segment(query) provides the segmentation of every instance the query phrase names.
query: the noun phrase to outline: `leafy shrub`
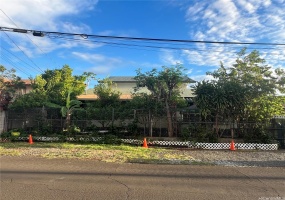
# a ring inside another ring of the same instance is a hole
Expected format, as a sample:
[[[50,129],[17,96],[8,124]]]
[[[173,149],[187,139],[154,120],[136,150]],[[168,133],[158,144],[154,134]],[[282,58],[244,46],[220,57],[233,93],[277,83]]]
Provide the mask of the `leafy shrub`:
[[[116,136],[111,134],[106,134],[108,135],[103,136],[102,139],[97,142],[97,143],[108,144],[120,144],[122,143],[121,139]]]
[[[260,126],[255,127],[247,131],[247,132],[244,136],[244,142],[253,143],[266,143],[264,144],[274,143],[274,138],[271,136],[269,134],[265,127],[264,127],[260,125]]]
[[[191,124],[187,127],[182,129],[181,136],[182,139],[185,140],[193,140],[196,142],[218,142],[218,139],[211,129],[208,128],[202,124]]]

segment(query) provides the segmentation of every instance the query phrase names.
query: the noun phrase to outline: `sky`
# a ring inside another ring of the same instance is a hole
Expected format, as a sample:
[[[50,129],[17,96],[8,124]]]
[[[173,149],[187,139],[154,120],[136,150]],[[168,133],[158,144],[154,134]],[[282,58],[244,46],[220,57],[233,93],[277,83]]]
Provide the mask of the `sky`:
[[[0,43],[1,51],[0,64],[9,69],[14,68],[19,76],[24,79],[41,74],[46,70],[60,69],[65,63],[73,69],[73,75],[80,75],[85,72],[94,72],[100,79],[110,76],[136,76],[136,70],[140,68],[144,72],[149,71],[155,68],[160,70],[162,66],[172,67],[178,63],[185,67],[187,76],[197,81],[209,78],[205,72],[216,70],[222,61],[227,68],[234,63],[238,53],[243,47],[247,47],[249,52],[253,50],[258,50],[267,63],[274,68],[280,67],[285,68],[285,0],[164,0],[146,0],[142,1],[120,0],[0,0],[0,27],[15,28],[51,32],[74,33],[82,35],[69,37],[53,34],[47,34],[42,37],[38,37],[28,34],[0,31]],[[166,42],[129,40],[92,37],[85,38],[84,34],[92,35],[149,38],[180,40],[252,43],[278,43],[284,45],[245,45],[213,44],[189,42]]]

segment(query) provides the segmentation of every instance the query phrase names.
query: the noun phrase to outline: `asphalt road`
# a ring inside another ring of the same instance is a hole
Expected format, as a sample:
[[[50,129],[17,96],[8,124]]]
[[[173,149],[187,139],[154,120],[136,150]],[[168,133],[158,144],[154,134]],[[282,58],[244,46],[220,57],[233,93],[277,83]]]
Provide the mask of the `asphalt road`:
[[[0,157],[1,179],[1,200],[37,200],[50,199],[55,200],[66,199],[71,200],[76,199],[106,199],[110,200],[115,199],[141,199],[145,200],[150,199],[173,200],[184,199],[256,199],[285,200],[285,167],[236,167],[214,166],[176,165],[125,164],[107,163],[90,160],[60,159],[45,159],[33,157]]]

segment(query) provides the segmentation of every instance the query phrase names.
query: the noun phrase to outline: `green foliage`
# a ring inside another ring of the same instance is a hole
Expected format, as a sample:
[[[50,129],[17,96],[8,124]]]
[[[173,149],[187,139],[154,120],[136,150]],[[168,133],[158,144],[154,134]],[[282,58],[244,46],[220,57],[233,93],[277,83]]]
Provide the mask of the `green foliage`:
[[[108,134],[102,137],[101,138],[100,140],[95,143],[104,144],[115,144],[117,145],[122,143],[121,139],[116,136],[117,135]]]
[[[5,139],[7,138],[8,139],[12,138],[11,137],[11,131],[4,131],[6,132],[2,132],[0,135],[0,138]]]
[[[94,78],[96,74],[90,73],[85,73],[80,76],[72,76],[72,70],[67,64],[61,68],[63,69],[47,70],[42,74],[37,76],[33,79],[31,79],[32,85],[33,90],[29,93],[18,97],[16,99],[10,107],[12,109],[17,109],[22,110],[35,107],[40,107],[44,106],[56,108],[63,107],[61,112],[63,116],[66,116],[67,112],[75,108],[78,108],[81,103],[75,99],[77,95],[82,94],[86,86],[84,82],[88,79],[89,80]],[[72,89],[72,92],[69,90]]]
[[[100,83],[94,87],[94,94],[96,94],[97,95],[99,100],[98,102],[100,107],[108,106],[112,106],[114,107],[119,104],[119,98],[121,94],[120,92],[115,90],[113,87],[115,87],[115,84],[108,78],[106,78],[98,82]]]
[[[260,125],[250,128],[244,136],[244,142],[251,143],[262,143],[267,144],[274,143],[272,136],[270,136],[268,131],[264,125]]]
[[[61,108],[61,113],[63,117],[67,117],[67,116],[72,114],[74,110],[79,109],[82,103],[81,101],[77,100],[73,100],[69,99],[72,97],[70,97],[72,92],[73,92],[73,89],[70,89],[68,92],[68,94],[66,100],[66,105]]]
[[[86,75],[77,76],[73,76],[72,73],[73,70],[67,65],[65,65],[61,68],[63,69],[47,70],[41,75],[36,77],[33,82],[33,89],[39,93],[43,95],[47,95],[48,99],[48,102],[54,103],[55,104],[62,105],[66,103],[66,99],[68,95],[70,88],[73,88],[73,91],[71,95],[71,99],[75,99],[76,96],[81,94],[83,93],[86,86],[85,83],[86,79]]]
[[[177,64],[176,66],[172,67],[163,67],[162,71],[157,71],[157,69],[152,69],[151,71],[144,73],[141,72],[141,68],[137,70],[137,75],[134,79],[136,80],[137,84],[135,91],[136,93],[141,87],[145,87],[152,93],[148,96],[152,99],[156,99],[156,101],[161,103],[164,107],[166,111],[168,126],[168,133],[169,137],[173,137],[173,129],[172,124],[173,122],[171,109],[177,106],[177,101],[180,96],[180,88],[183,83],[192,81],[183,74],[184,69],[181,65]]]
[[[137,76],[135,76],[135,80],[137,81],[137,85],[136,90],[137,92],[139,90],[141,86],[145,86],[151,92],[153,96],[160,100],[163,99],[169,100],[174,96],[180,96],[180,87],[184,81],[185,82],[189,81],[190,83],[190,79],[185,79],[185,74],[183,74],[184,69],[182,65],[177,65],[173,67],[167,67],[163,66],[163,70],[161,71],[157,71],[157,69],[152,69],[151,71],[144,73],[141,72],[141,68],[137,70]]]
[[[74,134],[75,135],[80,133],[81,131],[81,130],[78,126],[72,125],[68,128],[69,135],[70,134]]]
[[[261,58],[258,51],[253,51],[246,55],[246,49],[242,49],[238,55],[238,57],[232,67],[227,68],[226,69],[222,63],[219,69],[213,72],[206,73],[214,78],[210,81],[203,81],[194,86],[194,93],[196,96],[194,100],[204,118],[215,119],[215,129],[218,136],[219,120],[230,120],[233,122],[246,122],[251,121],[267,123],[272,117],[272,116],[284,113],[284,98],[275,97],[276,91],[284,92],[284,81],[285,73],[283,69],[276,69],[275,74],[272,68],[265,64],[265,60]]]
[[[284,109],[285,101],[285,97],[277,96],[261,96],[258,98],[253,99],[251,103],[247,106],[248,120],[250,121],[254,121],[259,123],[262,122],[268,122],[276,115],[285,115],[285,107]]]
[[[77,110],[81,109],[80,107],[82,103],[82,102],[77,100],[73,100],[69,99],[72,97],[70,97],[72,92],[73,92],[73,89],[69,89],[68,94],[66,100],[66,105],[61,107],[61,113],[63,117],[66,117],[66,129],[67,127],[68,131],[70,131],[69,129],[71,128],[70,125],[71,116],[75,110]]]
[[[195,103],[199,109],[202,116],[206,119],[210,119],[215,118],[215,124],[216,134],[219,138],[219,121],[222,120],[232,119],[234,121],[242,114],[245,109],[247,100],[247,95],[246,91],[242,85],[236,82],[229,80],[222,80],[218,79],[220,80],[204,81],[197,84],[194,89],[194,94],[196,95],[194,99]]]
[[[5,110],[7,109],[9,104],[16,96],[21,95],[16,92],[19,91],[21,89],[25,88],[25,84],[22,81],[20,77],[16,76],[16,72],[14,69],[8,70],[4,67],[5,66],[0,65],[0,106]]]
[[[158,99],[153,98],[152,96],[145,93],[135,93],[137,94],[133,94],[132,100],[130,103],[130,107],[133,109],[137,109],[146,110],[147,112],[150,110],[153,112],[161,110],[163,107],[163,106],[162,102],[157,100]]]
[[[137,120],[132,121],[130,124],[128,124],[126,128],[128,133],[130,133],[131,136],[137,137],[139,134],[139,129]]]
[[[209,115],[211,115],[212,111],[215,111],[218,107],[222,107],[218,105],[217,104],[217,103],[212,101],[212,100],[216,94],[215,92],[216,92],[215,84],[211,82],[207,81],[201,81],[203,82],[198,82],[193,91],[194,91],[195,96],[194,101],[200,111],[202,116],[205,118]],[[219,92],[222,93],[222,92],[223,91]]]
[[[46,96],[43,95],[34,91],[33,91],[29,93],[24,95],[18,96],[9,106],[10,109],[15,110],[23,110],[31,108],[46,106],[47,104],[47,100]]]
[[[121,105],[120,102],[119,98],[121,94],[120,92],[115,90],[113,87],[115,86],[109,78],[107,78],[100,81],[99,82],[94,88],[94,93],[98,96],[98,100],[94,102],[90,103],[87,104],[86,109],[86,115],[88,119],[96,119],[101,120],[97,122],[99,122],[103,128],[107,127],[111,124],[113,126],[112,122],[118,119],[120,115],[120,113],[119,112],[115,112],[115,107],[117,111],[119,110]]]
[[[198,124],[190,124],[189,126],[182,129],[181,138],[184,140],[190,140],[196,142],[218,142],[218,141],[217,137],[213,134],[213,130],[210,128],[205,125],[207,124],[200,124],[196,123]]]

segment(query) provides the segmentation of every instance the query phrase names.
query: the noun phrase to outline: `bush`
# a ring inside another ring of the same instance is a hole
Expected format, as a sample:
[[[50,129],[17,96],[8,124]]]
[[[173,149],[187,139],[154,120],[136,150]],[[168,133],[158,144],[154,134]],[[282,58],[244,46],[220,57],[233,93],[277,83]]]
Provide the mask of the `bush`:
[[[196,142],[218,142],[218,139],[211,129],[208,128],[202,124],[191,124],[187,127],[182,129],[181,136],[182,139],[185,140],[193,140]]]
[[[2,139],[6,138],[10,139],[12,136],[11,137],[11,132],[9,131],[5,131],[7,132],[3,132],[0,136],[0,138],[4,138]]]
[[[102,139],[97,142],[97,143],[108,144],[120,144],[122,143],[121,139],[116,136],[111,134],[106,134],[108,135],[103,136]]]
[[[274,138],[271,136],[270,136],[265,127],[261,126],[257,126],[249,130],[248,131],[244,136],[244,142],[251,143],[263,143],[265,144],[274,143]]]

